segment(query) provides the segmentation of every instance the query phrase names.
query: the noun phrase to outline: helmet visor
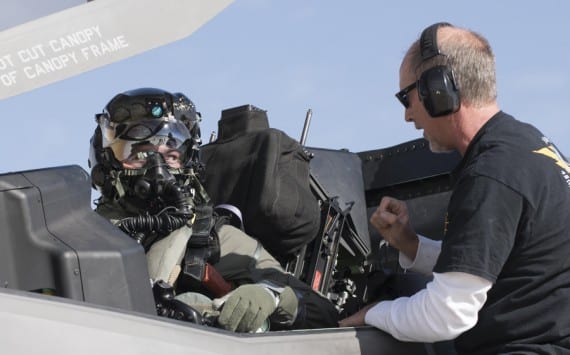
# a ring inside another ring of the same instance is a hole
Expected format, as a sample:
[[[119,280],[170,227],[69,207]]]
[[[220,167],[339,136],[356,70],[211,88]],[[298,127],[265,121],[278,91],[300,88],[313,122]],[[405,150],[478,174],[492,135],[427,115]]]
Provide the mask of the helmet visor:
[[[151,150],[164,153],[177,151],[182,157],[185,147],[184,143],[191,138],[190,134],[184,124],[177,120],[143,120],[133,124],[125,125],[118,133],[120,127],[114,130],[109,129],[109,135],[104,134],[104,147],[110,147],[116,159],[122,162],[126,161],[139,160],[144,159],[145,154],[140,154]],[[116,132],[116,138],[110,139],[114,134]]]

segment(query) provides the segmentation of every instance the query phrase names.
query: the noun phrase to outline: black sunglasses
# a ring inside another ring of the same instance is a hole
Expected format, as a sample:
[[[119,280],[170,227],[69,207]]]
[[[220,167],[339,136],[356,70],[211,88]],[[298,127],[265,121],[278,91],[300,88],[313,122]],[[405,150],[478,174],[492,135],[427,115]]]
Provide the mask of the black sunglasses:
[[[416,88],[417,86],[417,82],[414,82],[395,94],[395,95],[405,108],[409,108],[409,95],[408,97],[409,92]]]

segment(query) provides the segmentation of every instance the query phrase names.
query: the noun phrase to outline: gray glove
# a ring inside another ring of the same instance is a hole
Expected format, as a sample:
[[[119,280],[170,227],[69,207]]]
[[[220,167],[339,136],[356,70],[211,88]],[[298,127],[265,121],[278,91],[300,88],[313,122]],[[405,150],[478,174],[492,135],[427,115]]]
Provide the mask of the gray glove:
[[[296,321],[299,304],[299,299],[294,290],[290,287],[284,287],[279,295],[279,303],[277,308],[271,316],[272,325],[274,323],[279,324],[283,326],[291,326]]]
[[[239,287],[230,294],[223,304],[218,322],[223,328],[231,331],[244,332],[253,332],[260,328],[270,315],[274,312],[277,307],[277,298],[272,291],[262,285],[254,284],[247,284]]]

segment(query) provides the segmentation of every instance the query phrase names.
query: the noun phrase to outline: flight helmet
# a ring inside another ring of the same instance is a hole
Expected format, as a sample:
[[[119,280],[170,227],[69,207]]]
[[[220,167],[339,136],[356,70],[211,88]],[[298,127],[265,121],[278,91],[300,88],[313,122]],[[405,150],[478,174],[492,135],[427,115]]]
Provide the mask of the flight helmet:
[[[93,186],[107,199],[119,199],[129,195],[135,195],[141,192],[136,189],[135,178],[148,174],[150,166],[159,167],[159,175],[169,175],[168,179],[177,179],[184,178],[192,168],[197,159],[196,152],[200,143],[199,130],[200,116],[191,100],[182,93],[173,94],[165,90],[153,88],[141,88],[121,93],[112,98],[101,113],[95,115],[97,126],[91,140],[89,162]],[[159,154],[149,147],[164,147],[160,152],[175,152],[176,154]]]

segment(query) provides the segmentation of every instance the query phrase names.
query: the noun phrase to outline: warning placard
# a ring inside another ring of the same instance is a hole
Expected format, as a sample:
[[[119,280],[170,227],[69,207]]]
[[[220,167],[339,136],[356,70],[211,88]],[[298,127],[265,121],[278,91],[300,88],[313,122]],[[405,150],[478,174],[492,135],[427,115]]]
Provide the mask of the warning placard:
[[[233,0],[162,0],[158,2],[154,0],[97,0],[61,11],[8,29],[0,32],[0,99],[16,95],[117,61],[186,37],[230,4]]]
[[[3,54],[0,58],[0,84],[6,87],[12,86],[23,80],[33,80],[65,69],[78,64],[113,54],[129,47],[129,42],[125,35],[105,36],[99,24],[62,35],[31,46],[19,49],[12,53]]]

